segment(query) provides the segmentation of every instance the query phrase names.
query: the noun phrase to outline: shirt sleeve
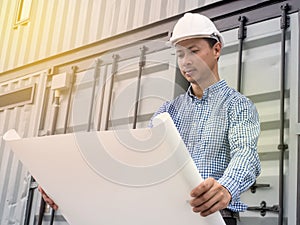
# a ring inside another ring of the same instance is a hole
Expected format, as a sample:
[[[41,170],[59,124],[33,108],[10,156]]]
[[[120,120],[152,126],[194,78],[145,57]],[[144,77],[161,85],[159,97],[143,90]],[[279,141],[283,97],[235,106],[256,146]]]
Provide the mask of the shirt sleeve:
[[[162,105],[160,107],[153,115],[150,120],[148,126],[149,128],[153,127],[153,119],[158,115],[162,113],[167,112],[167,108],[168,108],[169,103],[168,101],[166,102]]]
[[[228,189],[232,197],[231,204],[234,204],[235,202],[240,200],[240,194],[245,191],[254,183],[256,178],[261,173],[261,167],[257,149],[257,143],[260,132],[260,126],[258,113],[253,103],[246,98],[240,98],[235,103],[230,110],[230,123],[228,137],[230,148],[230,152],[231,160],[223,175],[218,182]]]

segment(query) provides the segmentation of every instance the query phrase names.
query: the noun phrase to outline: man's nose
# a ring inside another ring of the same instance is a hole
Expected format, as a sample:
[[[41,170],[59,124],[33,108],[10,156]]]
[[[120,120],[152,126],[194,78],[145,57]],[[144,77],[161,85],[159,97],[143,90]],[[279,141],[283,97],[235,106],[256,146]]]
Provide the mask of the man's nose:
[[[191,65],[192,63],[191,55],[189,54],[185,54],[183,58],[182,59],[182,65],[185,65],[183,66],[187,65]]]

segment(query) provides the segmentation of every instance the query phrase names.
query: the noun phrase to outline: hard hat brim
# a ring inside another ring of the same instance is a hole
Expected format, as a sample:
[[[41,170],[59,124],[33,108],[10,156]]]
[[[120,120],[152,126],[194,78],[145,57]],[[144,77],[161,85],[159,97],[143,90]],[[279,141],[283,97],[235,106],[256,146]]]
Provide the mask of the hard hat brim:
[[[177,38],[172,40],[172,37],[167,43],[167,45],[170,46],[177,46],[175,45],[179,43],[178,42],[185,40],[197,38],[210,38],[215,40],[221,43],[223,48],[224,44],[224,40],[222,36],[220,35],[192,35],[190,36],[179,37]]]

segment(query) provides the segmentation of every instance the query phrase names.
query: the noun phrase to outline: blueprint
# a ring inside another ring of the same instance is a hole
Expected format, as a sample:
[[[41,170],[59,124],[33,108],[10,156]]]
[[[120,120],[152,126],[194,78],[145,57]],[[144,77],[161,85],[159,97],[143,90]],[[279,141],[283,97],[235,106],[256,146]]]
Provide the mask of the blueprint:
[[[197,186],[202,180],[169,114],[164,113],[157,116],[153,122],[154,128],[82,132],[31,138],[20,138],[14,130],[8,131],[3,138],[15,154],[45,191],[58,205],[60,211],[70,225],[122,225],[126,224],[135,225],[171,224],[176,225],[220,225],[225,224],[219,212],[213,214],[207,217],[201,217],[198,213],[194,213],[189,203],[191,190]]]

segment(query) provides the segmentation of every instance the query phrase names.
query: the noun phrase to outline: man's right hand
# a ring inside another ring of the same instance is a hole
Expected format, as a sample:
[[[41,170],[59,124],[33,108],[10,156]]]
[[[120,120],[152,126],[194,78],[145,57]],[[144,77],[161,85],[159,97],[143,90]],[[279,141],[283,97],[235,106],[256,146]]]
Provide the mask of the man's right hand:
[[[38,186],[38,189],[42,196],[42,197],[47,204],[49,204],[49,206],[55,210],[59,209],[58,208],[58,204],[57,206],[54,201],[48,196],[42,188],[41,186]]]

